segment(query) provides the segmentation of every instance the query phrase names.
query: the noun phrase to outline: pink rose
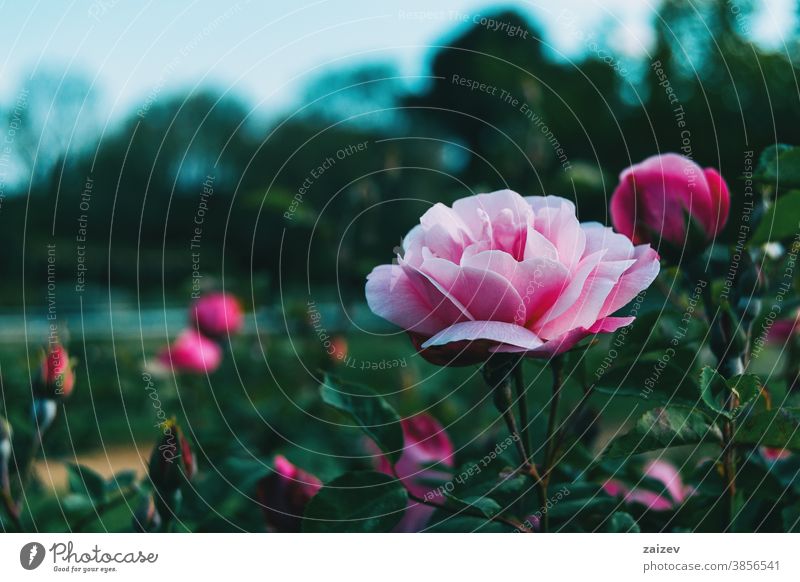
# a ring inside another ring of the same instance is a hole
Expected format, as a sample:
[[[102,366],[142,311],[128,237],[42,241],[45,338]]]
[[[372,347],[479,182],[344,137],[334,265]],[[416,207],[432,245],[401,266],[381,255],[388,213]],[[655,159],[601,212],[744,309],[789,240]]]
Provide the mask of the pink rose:
[[[451,208],[437,202],[403,240],[403,252],[395,264],[377,266],[367,278],[366,295],[371,311],[406,330],[424,358],[439,365],[467,365],[484,361],[494,352],[511,352],[544,359],[571,349],[579,340],[593,334],[613,331],[632,322],[634,318],[610,316],[651,284],[659,271],[658,254],[646,244],[635,248],[629,239],[598,223],[579,223],[572,203],[556,196],[524,198],[510,189],[457,200]]]
[[[800,310],[793,317],[774,321],[767,331],[766,340],[769,343],[781,345],[787,343],[792,336],[800,333]]]
[[[193,329],[187,329],[181,333],[172,345],[162,350],[157,358],[163,365],[171,367],[174,371],[198,374],[213,373],[220,365],[222,358],[222,350],[217,344]]]
[[[684,485],[679,473],[671,463],[659,460],[649,462],[643,472],[643,476],[658,481],[664,485],[667,494],[657,493],[640,487],[630,488],[619,480],[609,480],[604,484],[603,489],[606,493],[614,497],[622,497],[626,503],[633,503],[644,505],[647,509],[655,511],[663,511],[670,510],[684,502],[687,497],[693,493],[693,489],[689,486]]]
[[[437,489],[437,483],[445,483],[450,477],[449,469],[453,468],[453,445],[441,424],[433,416],[423,413],[402,420],[401,425],[404,437],[404,447],[403,452],[393,470],[391,464],[387,458],[381,455],[377,460],[376,467],[381,472],[398,477],[409,492],[420,498],[430,497],[432,501],[443,504],[444,500],[441,496],[430,494]],[[395,528],[395,532],[417,532],[424,528],[435,508],[410,500],[402,520]],[[377,452],[378,448],[372,442],[370,448]]]
[[[237,298],[230,294],[219,292],[205,295],[194,302],[190,309],[190,321],[193,327],[198,328],[206,337],[218,339],[239,332],[243,326],[244,316],[242,308]]]
[[[783,448],[775,447],[765,447],[760,447],[760,451],[765,460],[771,462],[775,462],[784,460],[791,457],[792,453],[788,450]]]
[[[714,168],[703,169],[690,159],[673,153],[651,157],[623,171],[620,176],[620,182],[612,196],[610,206],[612,221],[615,229],[629,237],[636,243],[657,243],[662,239],[681,249],[688,242],[686,234],[688,214],[701,228],[706,240],[711,240],[721,231],[727,222],[730,204],[730,195],[726,182]]]
[[[274,458],[274,472],[260,480],[257,486],[257,498],[263,509],[265,521],[270,529],[281,532],[297,532],[301,530],[302,518],[308,503],[322,487],[321,481],[313,475],[295,466],[284,457],[279,455]]]
[[[40,387],[41,395],[47,398],[56,399],[65,399],[70,396],[73,390],[75,381],[75,375],[69,360],[69,355],[65,348],[60,344],[56,344],[49,348],[41,365],[40,376]]]

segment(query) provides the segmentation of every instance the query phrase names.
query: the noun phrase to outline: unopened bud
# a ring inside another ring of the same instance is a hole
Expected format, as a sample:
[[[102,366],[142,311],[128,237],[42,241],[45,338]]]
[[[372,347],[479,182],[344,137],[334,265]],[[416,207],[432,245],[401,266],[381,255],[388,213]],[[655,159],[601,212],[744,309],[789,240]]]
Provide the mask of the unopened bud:
[[[170,419],[161,425],[163,435],[152,451],[149,466],[149,477],[159,495],[168,500],[176,494],[184,478],[188,480],[192,479],[196,471],[195,459],[188,441],[174,419]]]
[[[74,389],[75,375],[70,362],[68,353],[64,347],[59,344],[55,344],[46,353],[41,365],[39,382],[37,393],[44,398],[62,400],[68,398]]]

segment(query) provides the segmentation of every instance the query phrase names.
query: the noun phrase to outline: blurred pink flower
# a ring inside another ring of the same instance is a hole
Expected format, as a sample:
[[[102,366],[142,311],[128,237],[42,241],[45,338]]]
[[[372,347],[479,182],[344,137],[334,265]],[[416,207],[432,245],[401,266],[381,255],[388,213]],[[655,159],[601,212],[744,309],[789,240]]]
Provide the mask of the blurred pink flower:
[[[244,316],[242,308],[237,298],[229,293],[216,292],[204,295],[195,301],[190,309],[190,321],[193,327],[197,328],[207,337],[217,339],[239,332],[243,326]]]
[[[635,247],[629,239],[598,223],[579,223],[572,203],[556,196],[524,198],[510,189],[457,200],[451,208],[437,202],[403,240],[403,252],[395,264],[378,266],[368,275],[365,294],[371,311],[406,330],[423,357],[438,365],[467,365],[482,362],[495,352],[511,352],[544,359],[566,351],[588,335],[613,331],[632,322],[634,317],[611,317],[653,282],[659,270],[658,254],[647,245]]]
[[[404,449],[393,471],[389,460],[383,455],[379,456],[376,462],[376,468],[381,472],[398,477],[409,492],[420,498],[430,497],[436,503],[444,503],[444,498],[430,495],[438,485],[448,480],[454,463],[454,449],[449,437],[440,423],[431,415],[423,413],[401,420],[404,439]],[[403,518],[394,531],[399,532],[417,532],[424,528],[435,508],[410,500]],[[378,449],[370,440],[370,448],[377,453]]]
[[[615,229],[629,237],[636,243],[658,243],[660,238],[678,247],[683,247],[686,242],[686,214],[692,217],[702,229],[708,240],[712,239],[720,232],[727,222],[730,204],[730,194],[726,183],[717,170],[710,168],[703,169],[689,158],[673,153],[669,153],[649,158],[624,170],[620,176],[620,182],[612,196],[610,206],[612,221]]]
[[[222,359],[222,350],[217,344],[193,329],[187,329],[181,333],[171,346],[163,349],[157,356],[158,361],[165,366],[170,367],[176,372],[181,372],[197,374],[212,373],[219,367]]]
[[[608,495],[623,498],[626,503],[634,503],[642,505],[653,511],[663,511],[670,510],[683,503],[687,497],[691,495],[694,490],[689,486],[684,485],[679,473],[671,463],[661,460],[655,460],[646,465],[643,472],[643,476],[657,481],[663,484],[666,490],[665,494],[654,492],[641,487],[631,489],[625,484],[618,480],[609,480],[604,484],[603,489]]]
[[[274,458],[274,471],[259,481],[257,488],[257,498],[262,507],[266,523],[270,529],[281,532],[297,532],[301,530],[302,518],[308,503],[322,487],[321,481],[313,475],[297,467],[290,462],[283,456],[279,455]]]
[[[75,374],[72,368],[68,352],[61,344],[57,343],[49,347],[41,365],[40,374],[40,391],[42,396],[53,399],[64,399],[70,396],[73,390],[75,381]]]
[[[785,459],[791,456],[792,452],[784,448],[772,447],[761,447],[760,451],[765,460],[772,462],[780,461]]]
[[[793,317],[776,320],[772,323],[767,333],[766,341],[770,343],[779,344],[784,344],[794,335],[800,333],[800,310]]]

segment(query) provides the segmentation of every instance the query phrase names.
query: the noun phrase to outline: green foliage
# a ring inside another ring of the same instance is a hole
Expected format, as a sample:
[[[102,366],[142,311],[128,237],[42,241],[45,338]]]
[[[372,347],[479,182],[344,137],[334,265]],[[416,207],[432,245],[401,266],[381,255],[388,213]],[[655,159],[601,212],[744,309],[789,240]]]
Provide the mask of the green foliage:
[[[313,498],[306,511],[303,528],[307,532],[355,532],[362,533],[390,531],[401,520],[408,500],[405,490],[399,481],[383,473],[362,471],[344,474],[322,488],[318,494]]]
[[[749,416],[738,426],[734,438],[737,443],[778,448],[783,448],[800,451],[800,408],[779,408],[778,409],[756,413]]]
[[[624,457],[649,451],[684,445],[695,445],[705,442],[721,441],[721,430],[703,413],[696,409],[683,406],[668,406],[652,409],[644,414],[627,433],[614,439],[604,453],[608,457]]]
[[[751,240],[752,244],[761,244],[771,241],[779,241],[796,235],[800,226],[800,190],[792,190],[781,196],[770,206],[761,219],[757,229]],[[800,147],[796,151],[800,159]],[[798,161],[798,173],[800,173],[800,161]]]
[[[323,401],[333,407],[349,416],[381,449],[393,462],[397,461],[402,453],[404,441],[399,416],[384,398],[369,388],[356,384],[345,384],[328,375],[320,388]]]

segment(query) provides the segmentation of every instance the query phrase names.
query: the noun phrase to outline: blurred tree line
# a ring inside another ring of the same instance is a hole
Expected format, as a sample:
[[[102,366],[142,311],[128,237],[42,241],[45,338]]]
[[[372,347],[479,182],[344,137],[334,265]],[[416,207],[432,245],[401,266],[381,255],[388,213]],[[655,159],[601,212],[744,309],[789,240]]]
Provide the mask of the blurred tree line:
[[[792,121],[798,105],[797,62],[790,59],[798,41],[775,51],[751,42],[748,27],[754,11],[748,2],[666,0],[654,18],[655,44],[638,58],[614,54],[607,30],[573,31],[586,42],[584,57],[577,62],[556,57],[538,26],[517,12],[504,10],[490,16],[529,33],[513,37],[473,22],[458,27],[431,54],[425,82],[410,89],[391,66],[376,64],[327,72],[312,83],[295,111],[266,124],[241,99],[209,90],[185,95],[157,96],[115,127],[100,127],[93,116],[92,84],[53,73],[26,84],[26,105],[1,114],[21,126],[13,149],[27,170],[17,196],[6,183],[0,208],[2,293],[7,305],[20,305],[23,275],[28,302],[43,303],[47,279],[47,244],[56,244],[56,268],[61,302],[76,299],[75,283],[84,280],[86,293],[108,294],[108,285],[155,300],[190,292],[193,273],[224,280],[246,296],[252,284],[266,300],[278,298],[279,287],[305,289],[307,274],[314,285],[339,285],[345,299],[361,300],[364,277],[375,264],[390,260],[392,250],[432,201],[450,202],[469,193],[509,187],[527,195],[557,194],[577,200],[581,219],[607,221],[607,202],[622,168],[657,152],[680,151],[706,166],[718,166],[737,194],[747,153],[777,142],[800,143],[800,126]]]

